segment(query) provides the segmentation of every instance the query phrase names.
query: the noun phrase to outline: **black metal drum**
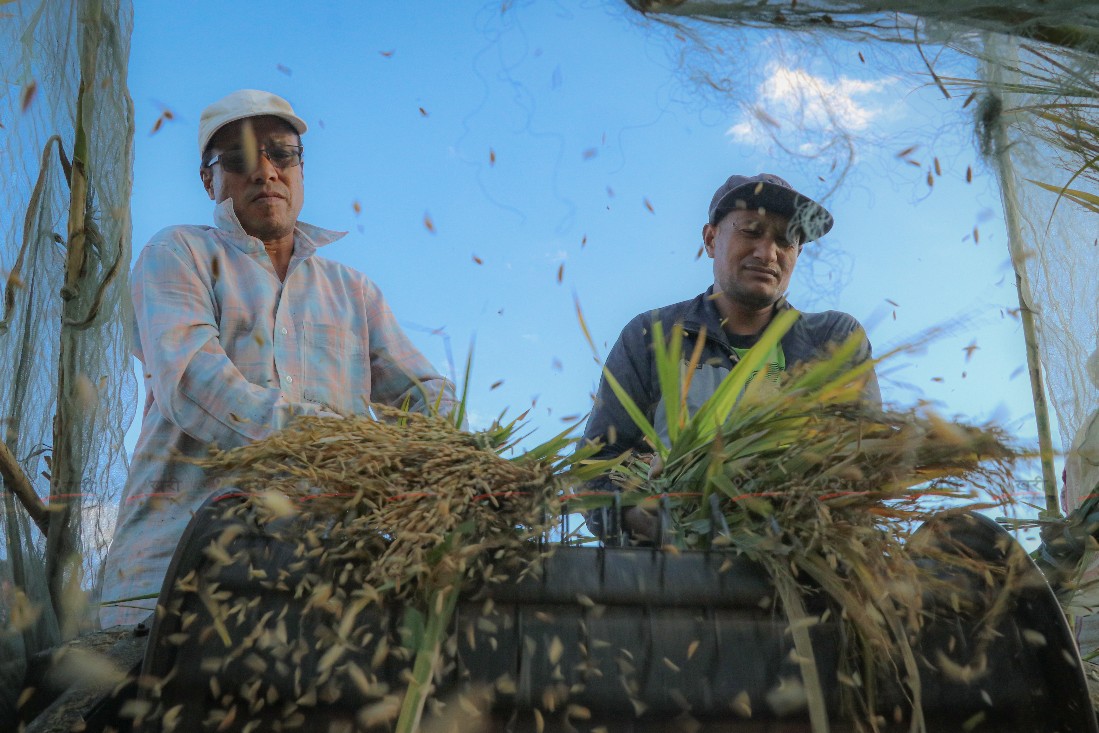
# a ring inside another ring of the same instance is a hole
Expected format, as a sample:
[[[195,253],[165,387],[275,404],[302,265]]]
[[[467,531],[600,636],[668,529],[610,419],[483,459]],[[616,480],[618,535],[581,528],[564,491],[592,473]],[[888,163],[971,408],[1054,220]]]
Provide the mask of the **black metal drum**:
[[[472,590],[459,603],[434,697],[446,704],[430,706],[424,724],[438,730],[581,731],[810,731],[803,684],[788,625],[768,574],[742,556],[722,551],[673,553],[650,549],[562,546],[519,580]],[[132,712],[141,731],[349,731],[390,729],[385,703],[402,692],[412,656],[401,633],[406,609],[376,605],[333,607],[325,583],[339,583],[288,540],[287,528],[262,527],[244,513],[224,511],[236,498],[213,499],[195,516],[178,549],[164,586]],[[940,651],[963,658],[979,620],[942,608],[914,641],[928,731],[1097,731],[1078,654],[1056,599],[1033,564],[986,651],[983,668],[966,680],[943,674]],[[838,671],[847,646],[839,616],[822,594],[806,593],[808,610],[832,618],[811,627],[811,641],[832,731],[861,729],[842,715],[847,678]],[[991,563],[1004,563],[1015,541],[992,521],[967,515],[924,529]],[[909,730],[911,704],[899,684],[876,680],[879,730]]]

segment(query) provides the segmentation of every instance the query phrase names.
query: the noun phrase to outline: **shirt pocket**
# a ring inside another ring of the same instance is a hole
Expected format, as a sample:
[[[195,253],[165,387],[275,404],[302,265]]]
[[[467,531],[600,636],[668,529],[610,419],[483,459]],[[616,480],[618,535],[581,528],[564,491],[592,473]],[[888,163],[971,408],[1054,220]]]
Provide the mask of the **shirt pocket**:
[[[365,401],[369,399],[369,371],[365,366],[367,361],[361,341],[354,332],[344,326],[320,323],[305,322],[303,326],[305,351],[303,355],[305,380],[302,393],[306,400],[323,405],[329,410],[342,414],[361,413],[365,411]]]

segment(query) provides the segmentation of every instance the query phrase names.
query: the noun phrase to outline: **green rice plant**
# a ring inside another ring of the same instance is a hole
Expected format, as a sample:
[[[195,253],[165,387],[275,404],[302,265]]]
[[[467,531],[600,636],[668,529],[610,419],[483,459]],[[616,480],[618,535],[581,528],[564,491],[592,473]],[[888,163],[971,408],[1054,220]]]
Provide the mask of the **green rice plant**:
[[[667,444],[609,372],[606,380],[649,441],[662,467],[656,472],[647,461],[629,455],[610,472],[621,489],[622,506],[666,507],[664,532],[673,550],[718,547],[747,555],[769,569],[793,627],[808,622],[799,594],[807,585],[823,590],[841,612],[870,665],[859,676],[868,681],[884,670],[897,670],[913,701],[913,730],[921,729],[919,673],[909,639],[919,626],[923,599],[955,592],[914,560],[907,541],[916,524],[943,513],[1009,506],[1012,461],[1021,454],[997,428],[955,424],[925,410],[885,411],[858,404],[858,396],[876,362],[852,363],[862,336],[857,334],[819,361],[789,376],[778,386],[752,377],[798,315],[781,313],[710,398],[692,416],[683,402],[692,369],[680,370],[684,352],[681,329],[653,327],[654,357],[669,426]],[[813,687],[812,650],[795,634],[796,649],[803,660],[811,719],[822,720],[823,698]],[[874,710],[872,686],[867,685],[859,709]],[[583,506],[608,505],[607,497],[583,496]]]

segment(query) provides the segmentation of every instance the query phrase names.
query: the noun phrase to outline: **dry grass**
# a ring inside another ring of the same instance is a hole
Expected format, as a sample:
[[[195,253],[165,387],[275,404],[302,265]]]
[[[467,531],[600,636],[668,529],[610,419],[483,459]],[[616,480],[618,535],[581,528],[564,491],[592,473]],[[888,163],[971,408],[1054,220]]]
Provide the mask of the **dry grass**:
[[[1012,576],[1014,565],[992,567],[951,545],[933,541],[913,542],[913,531],[923,523],[952,514],[995,507],[1001,512],[1012,504],[1013,461],[1022,455],[999,429],[945,421],[929,411],[882,411],[857,404],[870,364],[851,365],[860,337],[856,335],[828,358],[774,386],[753,376],[763,357],[793,323],[797,315],[779,317],[705,405],[693,415],[686,415],[679,363],[685,351],[678,328],[667,337],[654,327],[654,348],[671,441],[666,445],[646,421],[638,425],[651,440],[660,468],[655,472],[648,459],[633,458],[614,472],[623,504],[663,509],[664,542],[672,549],[718,547],[745,554],[768,568],[793,626],[820,621],[806,616],[801,597],[821,589],[848,626],[856,651],[845,674],[868,681],[885,675],[908,690],[912,705],[912,730],[921,730],[919,672],[911,643],[935,608],[986,614],[981,627],[990,631],[1001,621],[1019,587]],[[819,724],[826,716],[806,637],[798,644],[810,710]],[[847,714],[873,729],[874,691],[872,685],[853,690]],[[636,421],[645,420],[636,406],[626,405]],[[977,580],[962,590],[959,577]],[[630,398],[619,390],[618,397],[626,404]]]
[[[524,573],[545,546],[541,541],[560,512],[557,472],[561,449],[573,443],[561,435],[517,460],[506,460],[496,453],[512,438],[515,422],[477,435],[463,432],[448,418],[409,413],[379,405],[372,407],[379,418],[301,418],[285,430],[253,444],[214,455],[203,464],[242,492],[244,500],[229,509],[264,526],[266,531],[295,547],[295,555],[310,563],[318,580],[296,592],[307,606],[328,608],[330,628],[317,631],[333,640],[315,670],[323,679],[332,672],[349,639],[364,647],[375,634],[368,607],[403,605],[403,645],[416,653],[403,695],[388,694],[359,712],[361,726],[391,725],[399,733],[417,731],[435,678],[444,662],[443,650],[460,591]],[[372,694],[385,694],[386,686],[357,667],[348,666],[348,673]],[[228,633],[218,620],[231,615],[210,592],[207,607],[228,646]],[[205,551],[229,565],[234,560],[217,543]],[[382,644],[374,656],[392,653]]]
[[[323,565],[341,569],[351,564],[356,583],[394,598],[405,599],[420,591],[438,590],[440,579],[459,577],[489,579],[499,570],[491,558],[519,561],[538,549],[531,539],[541,537],[560,510],[559,491],[551,462],[532,460],[507,460],[495,453],[492,435],[463,433],[444,418],[407,413],[383,406],[374,407],[381,421],[359,416],[344,419],[309,417],[300,419],[287,429],[248,446],[215,454],[203,464],[248,496],[244,507],[266,520],[296,517],[302,526],[314,527],[300,538],[306,553],[319,553]]]
[[[921,730],[920,672],[911,644],[934,607],[984,615],[981,629],[996,629],[1016,589],[1010,565],[990,568],[934,541],[912,542],[912,531],[919,523],[947,513],[1009,504],[1015,448],[994,428],[956,425],[926,412],[875,412],[851,405],[865,378],[866,366],[850,369],[851,344],[828,360],[793,378],[780,390],[747,378],[755,358],[746,358],[711,405],[693,416],[673,408],[671,445],[654,445],[665,466],[654,479],[647,463],[633,458],[614,470],[625,504],[664,505],[675,550],[715,546],[750,556],[769,569],[790,622],[804,674],[808,709],[817,726],[827,717],[805,630],[822,619],[807,615],[802,596],[823,590],[855,640],[841,673],[852,680],[892,679],[910,697],[912,730]],[[396,730],[416,730],[437,669],[458,591],[516,573],[545,547],[536,541],[556,529],[568,467],[586,454],[562,459],[563,438],[509,461],[497,454],[515,425],[477,436],[462,432],[447,420],[377,407],[381,420],[305,418],[262,442],[210,457],[206,464],[245,494],[244,509],[271,527],[292,526],[300,551],[334,580],[327,588],[354,588],[355,598],[342,599],[333,623],[346,627],[365,604],[395,601],[419,610],[421,621],[415,668],[400,711],[390,702],[387,715],[397,717]],[[867,682],[847,695],[847,716],[874,729],[875,685]],[[667,373],[665,401],[682,405],[678,376],[681,354],[673,335],[671,348],[657,351]],[[570,508],[609,505],[609,495],[570,496]],[[941,663],[963,672],[974,659]],[[790,323],[780,323],[765,339],[777,340]],[[962,575],[975,583],[960,594],[957,580]],[[596,464],[587,473],[607,470],[606,464]]]

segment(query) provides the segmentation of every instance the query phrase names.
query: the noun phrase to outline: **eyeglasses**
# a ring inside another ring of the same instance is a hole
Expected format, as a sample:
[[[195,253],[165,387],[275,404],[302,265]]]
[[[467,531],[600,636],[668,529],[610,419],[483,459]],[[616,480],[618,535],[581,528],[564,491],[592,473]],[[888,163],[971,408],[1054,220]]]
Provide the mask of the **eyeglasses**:
[[[300,165],[302,161],[303,146],[298,145],[271,144],[258,150],[259,154],[265,156],[278,170]],[[207,163],[208,168],[219,163],[226,172],[244,174],[252,172],[248,168],[249,163],[255,164],[258,160],[258,156],[250,156],[243,148],[224,152]]]

